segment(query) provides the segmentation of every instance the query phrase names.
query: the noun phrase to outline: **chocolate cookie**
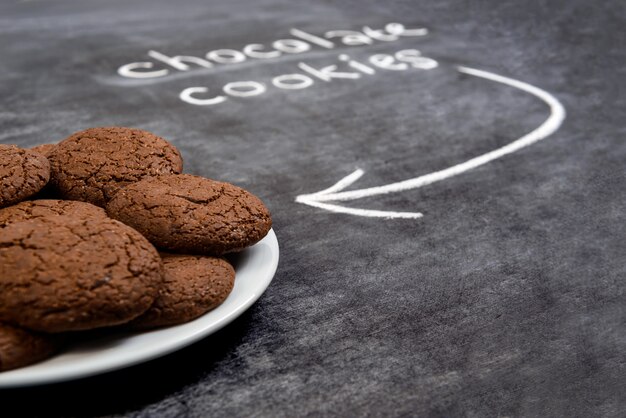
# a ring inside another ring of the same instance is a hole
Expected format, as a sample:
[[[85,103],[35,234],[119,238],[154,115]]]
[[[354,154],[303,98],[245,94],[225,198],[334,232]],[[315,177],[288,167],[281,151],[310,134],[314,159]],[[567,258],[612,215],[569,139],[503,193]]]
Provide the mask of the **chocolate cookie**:
[[[56,350],[58,346],[58,342],[56,338],[52,336],[33,332],[6,324],[0,322],[0,371],[4,371],[25,366],[42,360],[51,356]]]
[[[141,329],[175,325],[190,321],[200,316],[221,304],[230,293],[234,285],[235,272],[232,266],[224,259],[207,256],[179,255],[162,254],[164,269],[164,282],[154,303],[145,313],[129,323],[128,326],[137,329]]]
[[[157,295],[162,282],[162,262],[155,248],[135,230],[110,218],[77,219],[66,216],[49,216],[11,224],[5,227],[0,235],[0,320],[38,331],[49,332],[75,331],[120,324],[134,319],[149,308]]]
[[[272,222],[269,212],[260,199],[235,185],[186,174],[148,178],[125,187],[106,206],[108,215],[135,228],[150,240],[155,246],[172,251],[182,253],[217,255],[240,250],[261,240],[270,230]]]
[[[37,218],[52,216],[64,215],[76,219],[95,219],[107,217],[106,212],[101,208],[85,202],[62,200],[34,200],[21,202],[15,205],[0,209],[0,229],[10,224]]]
[[[8,206],[21,201],[35,194],[45,186],[50,177],[50,166],[48,161],[45,156],[30,150],[21,149],[13,145],[0,144],[0,207]]]
[[[51,165],[51,184],[59,193],[62,198],[89,202],[102,207],[120,188],[149,176],[178,173],[182,172],[182,159],[178,150],[164,139],[144,130],[120,127],[103,127],[89,129],[76,133],[59,143],[50,153],[49,158]]]

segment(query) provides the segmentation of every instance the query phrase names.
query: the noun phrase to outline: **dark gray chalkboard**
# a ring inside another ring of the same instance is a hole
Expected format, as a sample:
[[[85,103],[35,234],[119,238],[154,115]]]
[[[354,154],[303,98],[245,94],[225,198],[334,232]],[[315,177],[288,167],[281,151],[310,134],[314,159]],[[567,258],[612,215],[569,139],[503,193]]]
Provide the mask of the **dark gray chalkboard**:
[[[180,352],[140,366],[83,381],[40,388],[0,391],[1,409],[48,416],[102,415],[141,416],[623,416],[625,408],[626,151],[625,14],[624,2],[561,1],[557,2],[476,1],[388,2],[358,1],[297,2],[282,0],[201,2],[141,1],[6,1],[0,7],[0,142],[27,146],[56,141],[89,126],[116,125],[143,127],[171,140],[183,153],[187,172],[237,183],[262,197],[271,208],[281,249],[280,269],[268,291],[247,313],[224,330]],[[358,169],[366,173],[346,190],[385,186],[446,169],[505,146],[541,126],[552,112],[543,100],[523,89],[459,72],[458,65],[479,69],[538,87],[562,103],[568,116],[537,142],[498,159],[430,185],[331,204],[372,211],[422,213],[420,219],[385,219],[338,213],[296,202],[297,196],[321,191]],[[202,57],[206,52],[262,44],[267,52],[275,40],[293,38],[292,27],[319,37],[332,30],[380,29],[395,21],[409,29],[428,28],[429,34],[348,46],[336,37],[332,49],[316,43],[307,51],[275,57],[180,71],[149,58],[148,51]],[[371,67],[370,57],[414,48],[439,64],[433,69],[377,70],[371,75],[340,60],[341,53]],[[268,90],[254,97],[229,97],[220,89],[238,80],[262,83]],[[358,79],[321,80],[302,70],[301,62],[315,69],[338,64],[338,71],[361,72]],[[167,76],[141,79],[119,76],[118,69],[128,63],[154,63],[136,72],[168,69]],[[210,93],[193,92],[193,98],[228,97],[220,104],[200,106],[183,102],[178,95],[189,87],[206,87]],[[314,84],[302,89],[276,88],[271,81],[285,73],[290,83]]]

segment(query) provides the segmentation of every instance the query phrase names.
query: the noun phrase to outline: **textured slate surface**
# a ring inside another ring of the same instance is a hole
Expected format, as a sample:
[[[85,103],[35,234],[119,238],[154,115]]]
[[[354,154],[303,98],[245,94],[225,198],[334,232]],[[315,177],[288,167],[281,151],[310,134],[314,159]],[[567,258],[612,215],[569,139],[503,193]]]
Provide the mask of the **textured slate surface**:
[[[346,1],[310,2],[266,0],[251,2],[78,2],[8,1],[0,5],[0,142],[26,146],[57,141],[88,126],[117,124],[146,128],[171,140],[183,152],[187,172],[234,182],[263,197],[273,213],[282,254],[278,272],[266,294],[244,315],[222,331],[178,353],[130,369],[73,383],[0,392],[1,415],[82,416],[506,416],[624,416],[625,402],[626,172],[625,3],[477,1],[398,2]],[[538,126],[549,114],[544,103],[512,88],[458,74],[455,65],[467,65],[522,80],[555,94],[569,113],[563,127],[542,142],[464,174],[424,188],[349,202],[345,206],[392,211],[422,211],[420,220],[383,220],[336,214],[295,203],[296,195],[322,190],[359,167],[367,173],[351,188],[385,185],[447,167],[504,145]],[[390,22],[431,29],[427,37],[332,50],[317,48],[303,54],[193,71],[148,82],[124,79],[115,72],[124,63],[145,60],[147,51],[200,56],[211,50],[286,39],[292,26],[316,34],[337,29],[379,28]],[[204,107],[183,103],[177,96],[184,87],[205,86],[217,94],[225,83],[242,80],[270,81],[273,76],[297,72],[299,61],[315,66],[336,64],[340,51],[364,62],[371,54],[392,52],[414,47],[441,63],[437,70],[380,72],[357,80],[318,81],[305,90],[286,91],[270,87],[265,94]]]

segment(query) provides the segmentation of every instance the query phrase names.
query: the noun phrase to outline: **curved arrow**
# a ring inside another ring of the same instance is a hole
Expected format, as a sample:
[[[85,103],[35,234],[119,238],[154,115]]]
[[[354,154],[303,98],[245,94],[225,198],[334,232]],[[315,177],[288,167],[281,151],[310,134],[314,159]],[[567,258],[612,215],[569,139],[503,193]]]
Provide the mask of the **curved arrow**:
[[[545,102],[550,107],[550,116],[537,128],[518,139],[502,147],[448,168],[403,181],[381,186],[349,191],[342,191],[356,181],[364,174],[364,170],[358,169],[329,188],[315,193],[296,196],[296,202],[338,213],[343,213],[366,217],[403,218],[415,219],[424,216],[419,212],[397,212],[350,208],[326,202],[357,200],[362,198],[419,188],[460,174],[517,151],[547,137],[559,129],[565,117],[565,109],[559,101],[549,93],[539,88],[523,82],[489,72],[462,66],[456,68],[459,72],[511,86],[531,94]]]

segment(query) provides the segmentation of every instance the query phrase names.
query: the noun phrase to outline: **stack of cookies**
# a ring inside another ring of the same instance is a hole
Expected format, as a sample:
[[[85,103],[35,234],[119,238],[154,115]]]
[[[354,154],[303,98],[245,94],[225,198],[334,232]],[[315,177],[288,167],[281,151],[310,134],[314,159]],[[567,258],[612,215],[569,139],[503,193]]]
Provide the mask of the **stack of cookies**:
[[[42,145],[29,150],[0,144],[0,371],[24,366],[48,357],[58,349],[62,337],[74,332],[121,325],[127,329],[145,329],[174,325],[195,319],[222,303],[234,287],[235,270],[222,255],[239,251],[260,241],[271,229],[270,213],[260,199],[245,190],[231,184],[182,173],[183,163],[180,152],[166,140],[144,130],[117,127],[82,130],[55,145]]]

